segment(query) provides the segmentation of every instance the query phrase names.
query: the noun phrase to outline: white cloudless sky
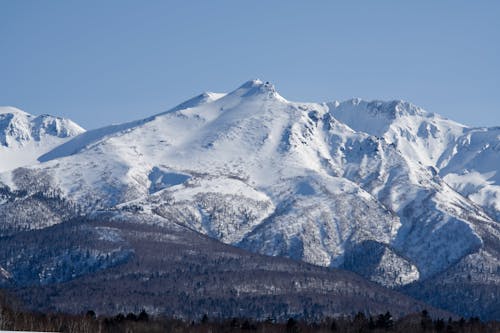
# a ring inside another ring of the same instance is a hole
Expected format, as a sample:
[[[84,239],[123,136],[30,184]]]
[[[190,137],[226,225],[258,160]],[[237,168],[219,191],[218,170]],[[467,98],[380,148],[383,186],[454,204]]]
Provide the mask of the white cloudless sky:
[[[32,114],[46,113],[69,117],[87,129],[142,118],[168,109],[203,91],[229,92],[248,79],[257,78],[274,83],[281,95],[290,100],[319,102],[359,97],[365,99],[405,99],[431,111],[472,126],[500,126],[500,1],[259,1],[132,1],[128,0],[86,1],[30,1],[4,0],[0,3],[0,105],[16,106]]]

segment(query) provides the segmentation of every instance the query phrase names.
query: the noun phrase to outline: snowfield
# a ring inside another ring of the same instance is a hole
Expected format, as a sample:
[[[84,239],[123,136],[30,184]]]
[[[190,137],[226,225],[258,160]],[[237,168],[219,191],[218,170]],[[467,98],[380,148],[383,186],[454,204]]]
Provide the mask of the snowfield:
[[[18,167],[36,164],[38,157],[67,141],[73,137],[84,132],[82,128],[69,120],[48,115],[34,116],[13,107],[0,107],[0,172],[14,169]]]
[[[228,94],[204,93],[168,111],[145,119],[84,132],[81,128],[67,120],[48,118],[42,121],[16,110],[4,109],[0,123],[3,135],[0,147],[0,181],[5,186],[0,198],[4,213],[0,217],[1,233],[11,234],[23,229],[38,228],[58,223],[57,217],[51,217],[51,223],[40,222],[47,216],[57,215],[53,206],[44,205],[36,219],[4,217],[17,212],[13,200],[23,202],[40,192],[52,198],[57,197],[73,207],[74,214],[90,214],[97,211],[129,212],[136,211],[180,224],[228,244],[266,255],[284,256],[318,265],[347,268],[385,286],[396,287],[431,278],[454,267],[476,253],[478,258],[473,266],[487,260],[490,265],[499,265],[500,175],[500,128],[471,128],[454,122],[404,101],[368,102],[357,99],[344,102],[318,103],[291,102],[280,96],[272,84],[253,79]],[[498,271],[492,271],[487,279],[499,282]]]

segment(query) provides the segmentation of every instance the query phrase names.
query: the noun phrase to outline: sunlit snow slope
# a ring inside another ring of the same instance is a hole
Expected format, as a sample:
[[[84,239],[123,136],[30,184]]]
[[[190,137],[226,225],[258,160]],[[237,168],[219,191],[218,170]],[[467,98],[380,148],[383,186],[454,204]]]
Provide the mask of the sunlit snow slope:
[[[84,131],[81,127],[69,120],[48,115],[34,116],[13,107],[0,107],[0,172],[13,169],[22,166],[35,164],[38,157]]]
[[[387,142],[396,146],[404,158],[410,162],[415,162],[429,168],[438,174],[457,191],[475,203],[483,207],[496,220],[500,220],[500,173],[498,172],[500,164],[500,127],[484,128],[473,128],[465,126],[435,114],[427,112],[413,104],[399,101],[389,102],[374,101],[368,102],[355,99],[341,103],[337,102],[329,104],[331,110],[334,116],[355,130],[360,131],[383,138]]]
[[[163,217],[227,243],[264,254],[285,256],[320,265],[348,268],[387,286],[397,286],[428,278],[448,269],[473,253],[495,259],[499,243],[499,202],[497,194],[498,129],[471,129],[422,110],[407,102],[366,102],[358,100],[320,104],[291,102],[281,97],[271,84],[253,80],[227,94],[204,93],[171,110],[146,119],[85,132],[39,157],[40,164],[1,174],[0,179],[13,191],[50,191],[72,203],[85,213],[101,210],[138,211]],[[20,227],[6,219],[2,227],[5,234],[16,232]],[[18,223],[26,228],[25,219]],[[44,211],[55,211],[44,206]]]

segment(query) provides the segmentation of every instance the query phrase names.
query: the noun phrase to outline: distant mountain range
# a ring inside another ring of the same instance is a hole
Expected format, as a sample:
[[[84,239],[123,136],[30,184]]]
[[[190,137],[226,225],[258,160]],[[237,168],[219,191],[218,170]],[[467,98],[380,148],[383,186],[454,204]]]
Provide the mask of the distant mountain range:
[[[459,315],[500,320],[500,127],[470,128],[403,101],[364,101],[355,99],[343,102],[319,103],[291,102],[280,96],[272,84],[253,79],[228,94],[204,93],[163,113],[142,120],[86,131],[69,120],[48,116],[35,117],[13,108],[0,108],[0,234],[0,286],[16,289],[29,304],[42,309],[47,298],[55,309],[78,310],[67,305],[70,291],[94,283],[104,288],[112,274],[128,282],[137,297],[157,312],[166,311],[163,305],[154,306],[148,294],[146,270],[130,273],[130,263],[156,262],[145,266],[153,277],[179,264],[170,258],[162,269],[154,250],[166,247],[164,242],[180,232],[193,248],[199,240],[205,249],[225,248],[235,260],[230,269],[245,268],[247,258],[257,258],[252,270],[281,261],[243,251],[298,260],[285,262],[288,268],[274,272],[243,294],[253,298],[268,290],[267,296],[287,295],[268,304],[288,304],[280,311],[305,316],[290,305],[306,306],[304,299],[297,301],[297,288],[283,282],[300,277],[310,282],[313,274],[323,274],[320,281],[353,281],[367,295],[367,288],[380,288],[347,272],[317,268],[300,262],[352,271],[382,286],[396,290],[383,302],[375,297],[365,311],[409,302],[402,293]],[[301,290],[319,301],[317,314],[334,315],[340,308],[321,301],[319,284],[302,284]],[[233,293],[239,302],[241,293],[224,285],[221,298]],[[154,228],[154,232],[133,237],[135,228]],[[102,311],[120,310],[116,305],[93,304]],[[283,272],[289,271],[285,280],[272,284]],[[72,233],[86,235],[66,243]],[[400,312],[420,308],[417,301]],[[345,299],[352,305],[354,294],[347,293]],[[211,262],[210,273],[222,270]],[[61,240],[43,243],[43,239],[53,239],[58,234]],[[232,284],[237,283],[226,277],[218,282]],[[168,251],[175,251],[175,242],[169,241]],[[199,256],[197,264],[204,268],[204,256]],[[273,307],[258,310],[264,317]],[[65,297],[49,297],[56,290]],[[241,248],[231,250],[218,242]],[[346,304],[346,311],[355,311],[354,307]],[[180,291],[192,293],[189,285]],[[150,245],[138,246],[138,239]],[[151,287],[159,294],[161,287]],[[325,295],[333,291],[325,287]]]

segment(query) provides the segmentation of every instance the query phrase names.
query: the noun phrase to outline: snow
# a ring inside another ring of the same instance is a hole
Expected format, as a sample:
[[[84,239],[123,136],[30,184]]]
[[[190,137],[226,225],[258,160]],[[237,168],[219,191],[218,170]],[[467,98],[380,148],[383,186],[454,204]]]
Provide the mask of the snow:
[[[361,131],[378,137],[382,137],[390,144],[395,144],[408,160],[418,161],[426,166],[439,166],[439,162],[450,145],[456,138],[463,133],[466,127],[460,124],[430,113],[410,103],[402,101],[395,101],[387,102],[377,101],[369,102],[357,100],[340,103],[329,103],[332,112],[336,118],[345,123],[357,131]]]
[[[458,260],[482,247],[486,233],[494,235],[500,217],[499,128],[473,129],[428,112],[410,103],[354,100],[328,103],[305,103],[288,101],[280,95],[272,84],[252,79],[230,93],[203,93],[167,111],[145,119],[89,131],[61,143],[38,158],[40,162],[26,169],[34,176],[44,174],[52,187],[70,201],[81,204],[89,214],[101,210],[131,211],[137,207],[160,223],[174,221],[217,239],[252,251],[270,255],[282,255],[324,266],[341,266],[351,251],[364,251],[363,242],[372,241],[386,245],[378,263],[367,273],[372,280],[391,286],[406,284],[441,272]],[[22,182],[9,171],[0,174],[1,181],[13,188],[22,187]],[[22,151],[30,151],[27,142]]]
[[[410,103],[401,101],[383,102],[379,101],[369,102],[358,100],[353,100],[341,103],[328,103],[336,118],[344,122],[356,130],[381,137],[387,142],[396,146],[408,163],[418,163],[434,170],[450,185],[457,191],[485,209],[496,219],[500,219],[500,188],[500,174],[497,169],[500,164],[500,128],[471,128],[423,110]]]
[[[191,176],[186,174],[171,172],[167,170],[163,170],[158,167],[154,167],[150,173],[149,172],[148,178],[151,182],[150,193],[153,193],[159,190],[169,187],[181,184],[185,182],[191,178]]]
[[[69,120],[57,117],[53,117],[48,115],[34,116],[23,111],[12,107],[0,107],[0,172],[14,169],[18,167],[35,164],[39,156],[58,146],[84,131],[81,127]]]

